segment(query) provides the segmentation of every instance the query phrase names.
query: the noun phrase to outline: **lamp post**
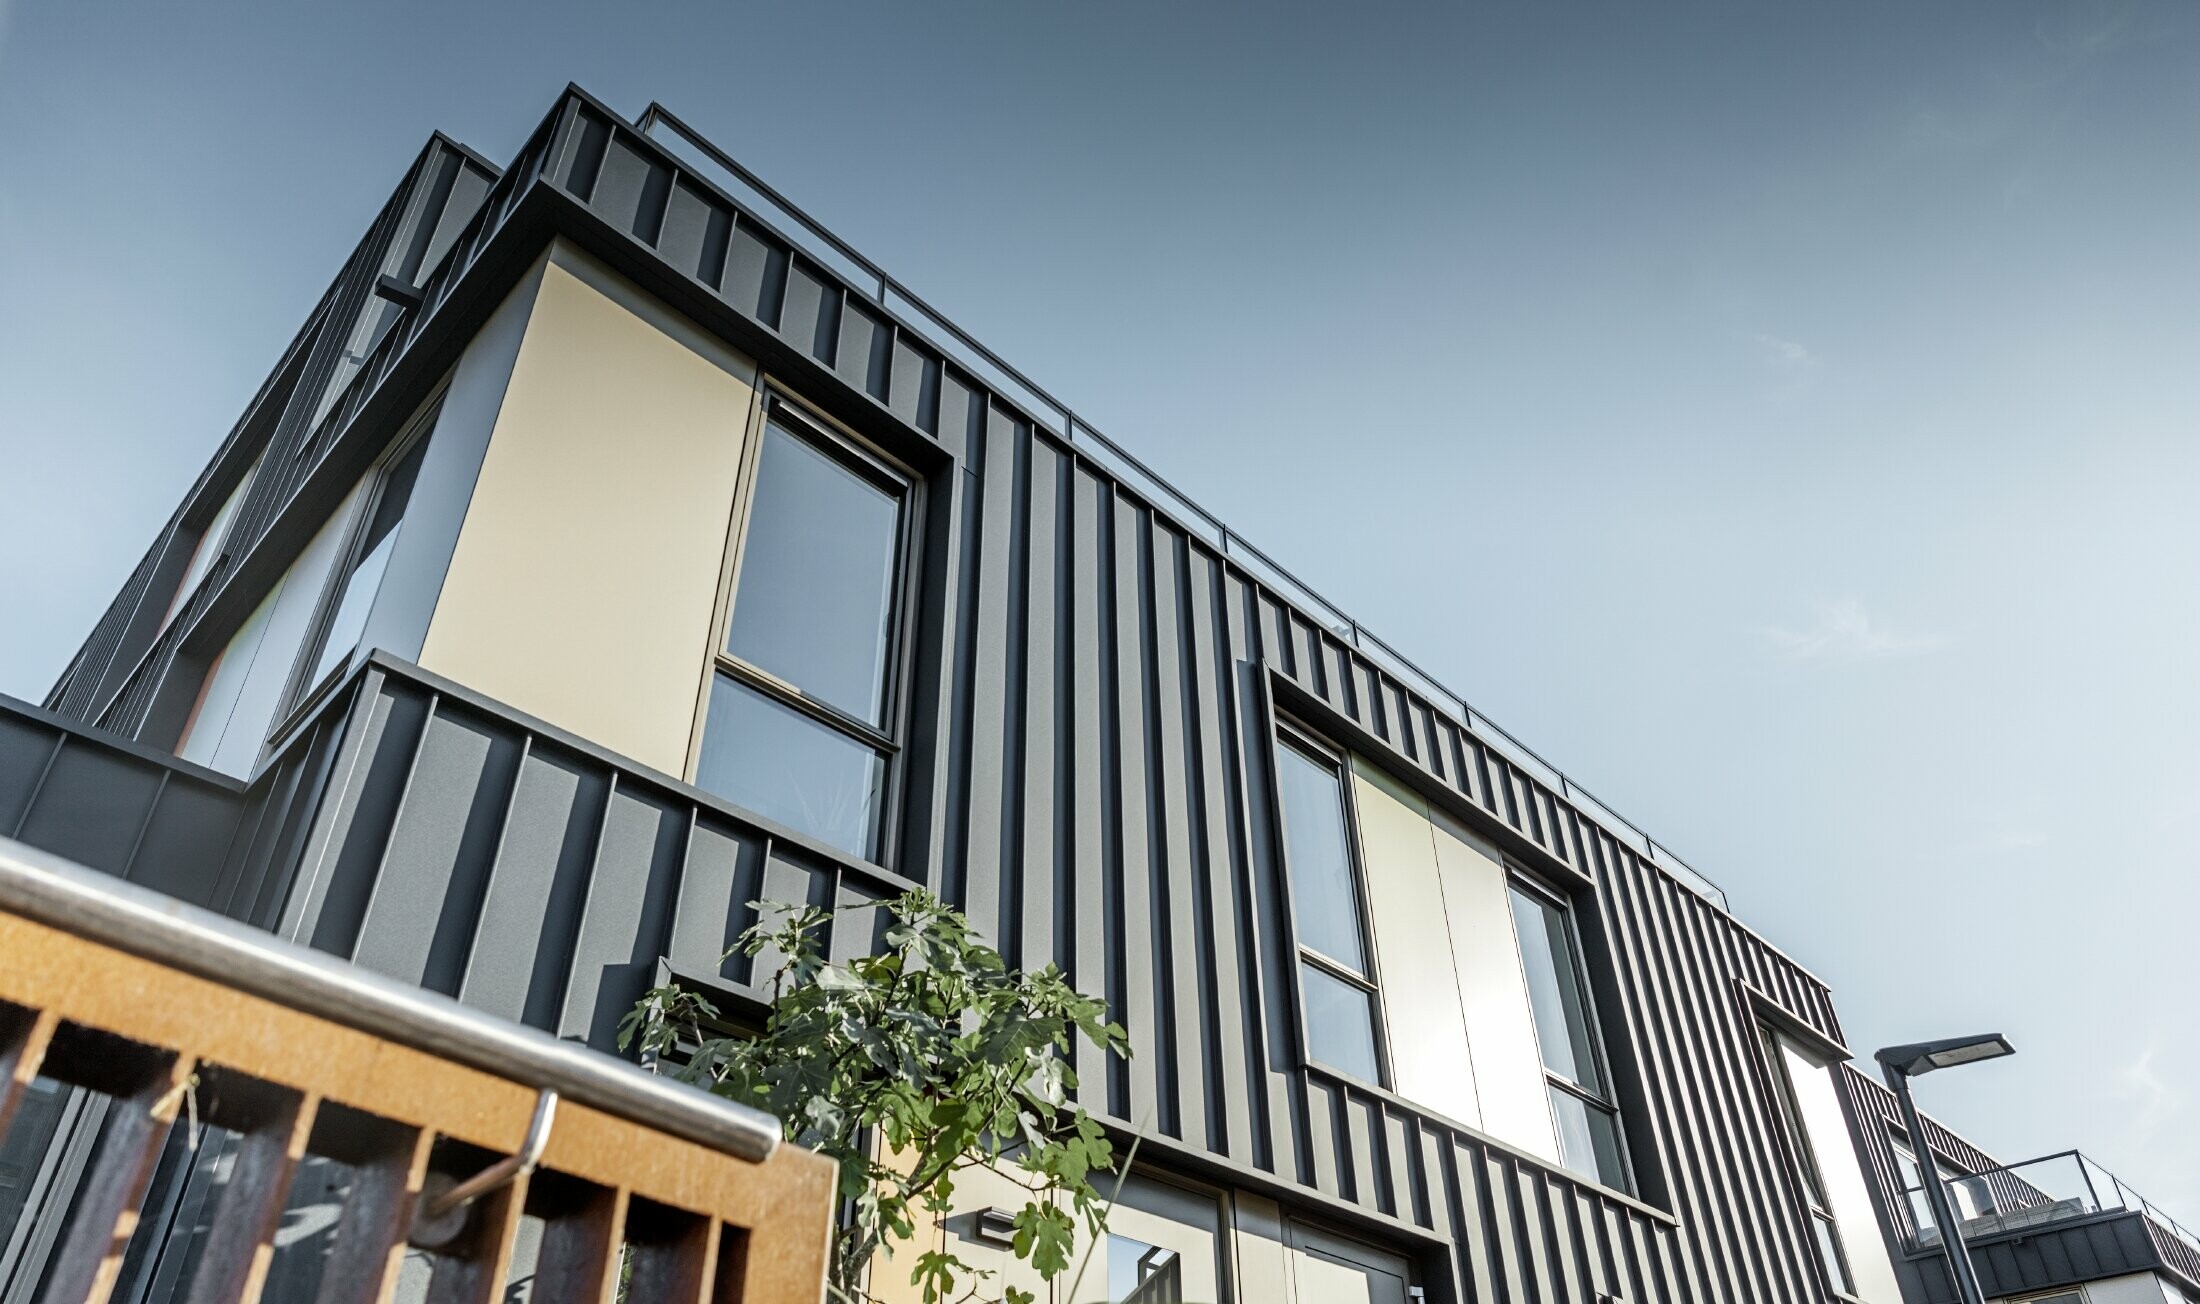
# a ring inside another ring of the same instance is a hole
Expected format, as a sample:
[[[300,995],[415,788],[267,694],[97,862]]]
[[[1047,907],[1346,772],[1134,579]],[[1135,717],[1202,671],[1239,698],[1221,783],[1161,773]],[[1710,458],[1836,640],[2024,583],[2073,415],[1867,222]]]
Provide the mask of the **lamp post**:
[[[2005,1037],[1997,1033],[1901,1045],[1880,1050],[1874,1055],[1899,1103],[1917,1159],[1930,1210],[1941,1233],[1941,1245],[1962,1304],[1986,1304],[1962,1235],[1960,1225],[1933,1156],[1910,1087],[1910,1078],[1937,1070],[2014,1054],[2014,1050]]]

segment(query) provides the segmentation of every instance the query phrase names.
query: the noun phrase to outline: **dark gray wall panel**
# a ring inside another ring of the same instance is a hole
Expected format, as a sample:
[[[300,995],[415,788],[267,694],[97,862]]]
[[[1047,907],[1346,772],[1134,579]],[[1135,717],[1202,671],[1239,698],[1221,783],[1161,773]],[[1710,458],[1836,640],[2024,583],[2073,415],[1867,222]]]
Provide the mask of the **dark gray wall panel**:
[[[653,982],[656,962],[667,948],[671,912],[694,809],[652,791],[615,785],[603,821],[572,963],[558,1034],[606,1047],[613,1045],[617,1024]]]

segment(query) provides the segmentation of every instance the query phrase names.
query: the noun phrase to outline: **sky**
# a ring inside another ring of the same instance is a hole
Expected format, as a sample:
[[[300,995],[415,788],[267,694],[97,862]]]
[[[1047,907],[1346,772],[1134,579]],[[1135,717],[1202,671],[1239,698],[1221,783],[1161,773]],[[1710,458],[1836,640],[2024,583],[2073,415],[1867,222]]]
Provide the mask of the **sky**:
[[[614,6],[0,3],[0,693],[40,697],[228,428],[431,129],[507,160],[569,79],[632,115],[660,99],[1346,610],[1725,887],[1742,918],[1832,985],[1852,1049],[1996,1028],[2019,1056],[1925,1080],[1920,1101],[2005,1160],[2080,1146],[2189,1223],[2200,1219],[2200,963],[2200,657],[2200,10],[2186,4],[1974,2],[1792,6],[1358,6],[981,3]]]

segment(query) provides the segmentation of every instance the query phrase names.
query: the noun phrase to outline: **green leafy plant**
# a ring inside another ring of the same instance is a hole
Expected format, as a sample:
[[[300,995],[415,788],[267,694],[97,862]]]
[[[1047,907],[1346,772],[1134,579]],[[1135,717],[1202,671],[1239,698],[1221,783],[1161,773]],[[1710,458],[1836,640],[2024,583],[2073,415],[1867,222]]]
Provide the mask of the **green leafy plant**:
[[[982,1165],[1010,1174],[1031,1197],[1014,1213],[1013,1253],[1050,1281],[1070,1266],[1081,1224],[1090,1239],[1103,1228],[1108,1200],[1093,1179],[1116,1168],[1114,1149],[1099,1123],[1076,1104],[1068,1054],[1079,1036],[1113,1054],[1128,1055],[1125,1030],[1106,1021],[1105,1002],[1077,993],[1053,964],[1034,972],[1015,971],[976,935],[967,917],[927,891],[913,891],[893,899],[836,911],[758,901],[759,921],[737,939],[734,952],[776,955],[765,1025],[756,1037],[712,1035],[719,1013],[704,997],[674,985],[651,989],[621,1023],[620,1047],[636,1045],[673,1075],[776,1115],[789,1138],[839,1162],[839,1195],[849,1212],[835,1235],[829,1289],[845,1304],[874,1300],[864,1282],[875,1257],[915,1238],[919,1216],[940,1216],[950,1207],[957,1175]],[[926,1304],[951,1304],[984,1298],[991,1275],[936,1245],[916,1254],[910,1277]],[[844,963],[829,963],[822,946],[833,918],[869,909],[888,913],[883,952]],[[1002,1304],[1032,1304],[1030,1292],[1006,1286]]]

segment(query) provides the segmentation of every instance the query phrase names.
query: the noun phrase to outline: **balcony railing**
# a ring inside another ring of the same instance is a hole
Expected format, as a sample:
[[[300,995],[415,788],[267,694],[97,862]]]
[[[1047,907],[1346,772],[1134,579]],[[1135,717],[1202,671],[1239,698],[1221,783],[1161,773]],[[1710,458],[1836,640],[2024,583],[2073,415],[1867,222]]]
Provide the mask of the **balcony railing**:
[[[776,1121],[613,1058],[464,1007],[14,842],[0,838],[0,1137],[27,1095],[76,1089],[105,1102],[102,1136],[44,1272],[43,1301],[106,1301],[129,1270],[146,1194],[175,1128],[189,1127],[192,1146],[222,1146],[228,1173],[188,1252],[189,1299],[380,1301],[408,1275],[429,1302],[497,1300],[524,1278],[535,1301],[815,1304],[822,1296],[835,1176],[828,1160],[780,1142]],[[308,1167],[320,1175],[311,1212],[298,1203]]]
[[[1961,1232],[1967,1242],[2026,1232],[2085,1217],[2119,1212],[2140,1213],[2199,1255],[2200,1238],[2094,1160],[2073,1149],[1951,1180],[1963,1218]],[[1913,1187],[1905,1191],[1922,1241],[1937,1242],[1923,1189]]]

